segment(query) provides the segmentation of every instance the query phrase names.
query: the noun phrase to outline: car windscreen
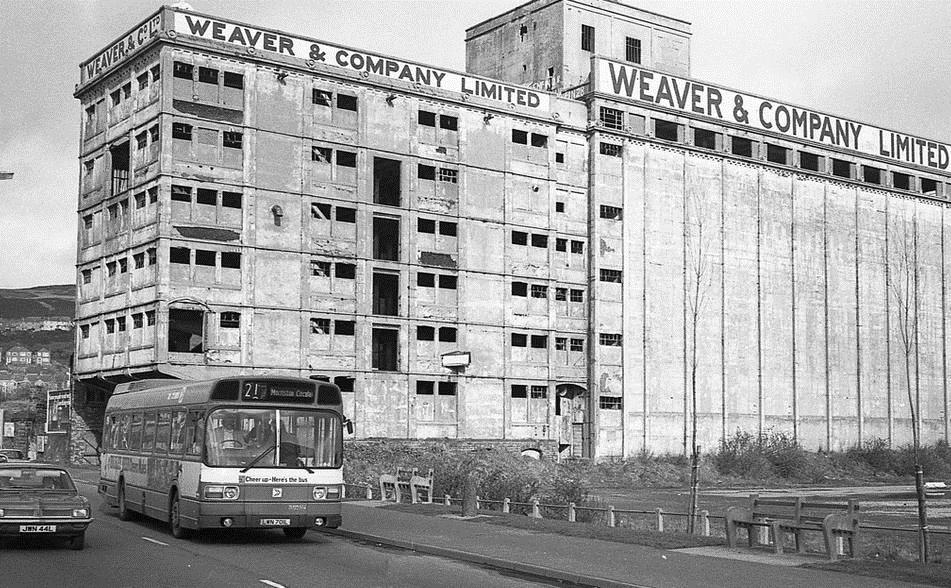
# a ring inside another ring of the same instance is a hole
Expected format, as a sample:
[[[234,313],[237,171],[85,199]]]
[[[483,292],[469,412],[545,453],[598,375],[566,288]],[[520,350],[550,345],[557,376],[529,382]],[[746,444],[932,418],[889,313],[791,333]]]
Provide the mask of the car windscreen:
[[[30,468],[15,469],[11,468],[0,468],[0,490],[42,490],[75,491],[75,487],[69,475],[66,471],[58,469]]]
[[[22,450],[10,449],[0,449],[0,454],[5,455],[9,459],[15,459],[20,460],[24,458]]]
[[[342,459],[340,418],[332,413],[307,409],[237,408],[221,408],[212,412],[207,419],[206,444],[206,461],[210,466],[321,468],[340,467]]]

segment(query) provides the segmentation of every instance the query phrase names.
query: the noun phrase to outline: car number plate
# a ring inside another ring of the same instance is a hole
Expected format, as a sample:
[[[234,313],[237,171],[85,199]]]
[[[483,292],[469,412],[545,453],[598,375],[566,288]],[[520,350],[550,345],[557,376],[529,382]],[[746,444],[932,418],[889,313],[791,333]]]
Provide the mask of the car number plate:
[[[290,526],[291,522],[290,519],[260,519],[260,526]]]
[[[21,533],[52,533],[56,532],[56,525],[20,525],[19,529]]]

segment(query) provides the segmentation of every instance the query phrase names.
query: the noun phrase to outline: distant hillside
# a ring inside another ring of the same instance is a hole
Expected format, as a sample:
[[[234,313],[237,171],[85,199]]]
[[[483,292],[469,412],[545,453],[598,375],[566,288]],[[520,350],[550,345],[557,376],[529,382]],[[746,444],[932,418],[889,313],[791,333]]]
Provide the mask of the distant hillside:
[[[75,310],[75,284],[64,285],[42,286],[23,289],[0,289],[0,319],[16,319],[28,317],[46,317],[50,318],[59,317],[72,318]]]

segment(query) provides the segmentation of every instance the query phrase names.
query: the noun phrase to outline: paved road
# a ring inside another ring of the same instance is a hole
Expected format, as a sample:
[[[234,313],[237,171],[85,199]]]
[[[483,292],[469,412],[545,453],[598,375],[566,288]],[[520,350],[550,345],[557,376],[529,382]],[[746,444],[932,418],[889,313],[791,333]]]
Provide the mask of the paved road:
[[[80,483],[80,491],[93,501],[96,520],[87,532],[86,550],[73,551],[50,539],[5,541],[0,547],[0,585],[12,587],[175,586],[259,586],[358,586],[507,587],[545,586],[524,577],[517,577],[474,565],[354,542],[341,537],[309,532],[302,541],[289,541],[278,531],[264,531],[229,533],[204,533],[198,539],[175,540],[161,523],[145,519],[128,522],[119,521],[113,509],[102,509],[93,484]]]

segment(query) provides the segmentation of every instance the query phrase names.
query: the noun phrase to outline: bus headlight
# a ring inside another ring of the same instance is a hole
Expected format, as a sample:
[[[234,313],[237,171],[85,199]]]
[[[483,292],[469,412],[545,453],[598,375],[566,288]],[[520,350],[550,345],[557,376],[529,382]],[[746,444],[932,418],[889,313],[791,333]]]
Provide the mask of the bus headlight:
[[[324,500],[327,495],[327,488],[323,487],[315,487],[313,490],[313,500]]]
[[[209,499],[237,500],[240,494],[239,488],[235,486],[228,486],[210,485],[204,487],[204,498]]]
[[[73,509],[72,514],[73,518],[86,518],[90,515],[88,509],[84,508],[77,509]],[[0,512],[0,515],[2,515],[2,512]]]

